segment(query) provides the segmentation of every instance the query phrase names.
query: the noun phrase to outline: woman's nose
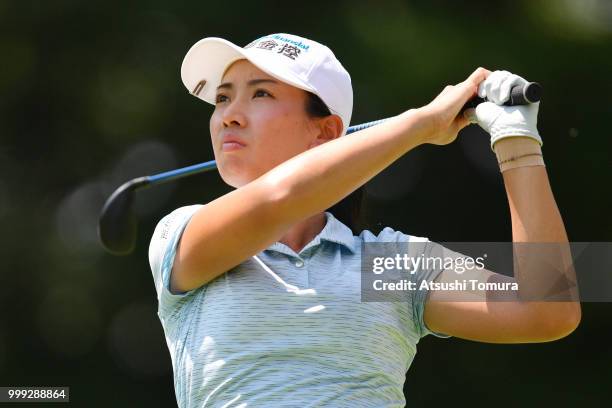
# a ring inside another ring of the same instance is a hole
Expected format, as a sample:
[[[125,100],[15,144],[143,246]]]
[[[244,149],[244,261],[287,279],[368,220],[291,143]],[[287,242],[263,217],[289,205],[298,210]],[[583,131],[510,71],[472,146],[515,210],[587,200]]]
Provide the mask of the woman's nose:
[[[244,108],[238,99],[228,104],[225,108],[222,115],[223,123],[224,127],[228,127],[232,125],[242,127],[246,126],[246,117],[244,113]]]

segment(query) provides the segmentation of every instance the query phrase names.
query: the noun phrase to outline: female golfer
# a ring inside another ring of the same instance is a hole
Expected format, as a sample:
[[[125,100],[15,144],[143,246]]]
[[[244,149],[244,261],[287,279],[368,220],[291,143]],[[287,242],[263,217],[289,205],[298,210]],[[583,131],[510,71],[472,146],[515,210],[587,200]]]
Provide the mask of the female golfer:
[[[463,82],[445,88],[429,105],[408,110],[381,124],[344,137],[349,126],[353,101],[350,77],[330,49],[315,41],[289,34],[271,34],[240,47],[220,38],[203,38],[187,52],[180,74],[190,93],[215,106],[210,122],[211,141],[220,176],[235,189],[207,204],[181,207],[160,220],[151,239],[149,257],[159,301],[158,312],[172,360],[176,398],[181,407],[404,407],[403,387],[406,373],[415,356],[418,340],[428,334],[502,343],[551,341],[569,334],[578,324],[581,310],[577,302],[497,302],[451,302],[446,291],[406,290],[402,301],[361,302],[361,263],[362,243],[430,243],[427,238],[408,235],[386,226],[377,236],[367,230],[355,232],[350,206],[338,206],[368,181],[411,149],[425,143],[444,145],[453,142],[461,129],[471,123],[460,110],[477,93],[490,99],[469,114],[488,131],[503,174],[511,210],[514,242],[567,242],[564,226],[550,189],[541,154],[541,140],[536,127],[538,105],[503,107],[511,86],[524,80],[505,71],[476,70]],[[422,267],[410,274],[416,284],[454,279],[454,270]],[[484,269],[485,278],[510,279]]]

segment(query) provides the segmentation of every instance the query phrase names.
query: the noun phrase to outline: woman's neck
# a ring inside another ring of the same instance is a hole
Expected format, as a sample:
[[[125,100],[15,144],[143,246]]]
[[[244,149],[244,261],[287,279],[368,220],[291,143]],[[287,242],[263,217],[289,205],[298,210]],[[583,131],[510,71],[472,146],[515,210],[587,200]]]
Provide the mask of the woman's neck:
[[[324,212],[322,212],[299,222],[292,226],[279,241],[289,247],[295,252],[298,253],[322,231],[326,224],[326,216]]]

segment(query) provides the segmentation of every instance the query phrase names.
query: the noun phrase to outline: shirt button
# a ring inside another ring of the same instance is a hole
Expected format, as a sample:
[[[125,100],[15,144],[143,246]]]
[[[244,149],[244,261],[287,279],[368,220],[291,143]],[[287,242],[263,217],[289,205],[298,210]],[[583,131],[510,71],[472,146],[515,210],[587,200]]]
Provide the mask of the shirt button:
[[[302,268],[300,267],[304,266],[304,262],[301,260],[299,259],[295,261],[295,266],[299,268]]]

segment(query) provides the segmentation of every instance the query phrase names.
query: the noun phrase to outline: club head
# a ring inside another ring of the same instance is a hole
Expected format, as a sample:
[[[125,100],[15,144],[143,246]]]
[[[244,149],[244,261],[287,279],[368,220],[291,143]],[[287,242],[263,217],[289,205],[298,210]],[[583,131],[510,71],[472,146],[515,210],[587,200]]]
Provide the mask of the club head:
[[[145,185],[149,182],[145,176],[128,181],[115,190],[105,203],[101,212],[98,225],[98,236],[104,248],[113,255],[127,255],[131,253],[135,247],[137,231],[137,220],[132,211],[133,196],[135,191]]]

